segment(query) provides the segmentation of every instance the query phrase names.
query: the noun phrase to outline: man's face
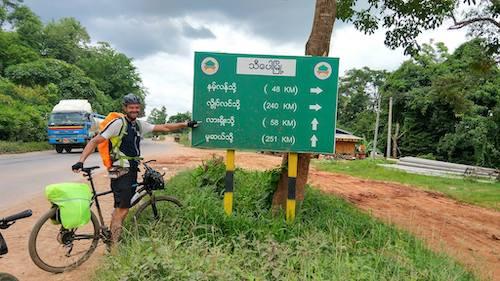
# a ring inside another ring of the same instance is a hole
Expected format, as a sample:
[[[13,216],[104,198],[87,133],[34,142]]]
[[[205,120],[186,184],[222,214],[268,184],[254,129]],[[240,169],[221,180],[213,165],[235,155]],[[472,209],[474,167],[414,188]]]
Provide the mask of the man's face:
[[[131,104],[124,106],[124,110],[127,116],[130,120],[135,120],[138,116],[141,110],[141,105],[139,104]]]

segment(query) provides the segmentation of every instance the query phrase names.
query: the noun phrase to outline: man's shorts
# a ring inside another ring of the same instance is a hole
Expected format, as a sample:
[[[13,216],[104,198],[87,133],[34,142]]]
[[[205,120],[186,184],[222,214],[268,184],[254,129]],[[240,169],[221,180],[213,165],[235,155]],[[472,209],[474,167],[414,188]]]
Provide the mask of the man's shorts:
[[[132,198],[135,193],[137,185],[137,176],[138,174],[137,169],[131,169],[129,172],[116,179],[111,179],[111,189],[114,195],[114,208],[130,208],[131,206],[130,202]]]

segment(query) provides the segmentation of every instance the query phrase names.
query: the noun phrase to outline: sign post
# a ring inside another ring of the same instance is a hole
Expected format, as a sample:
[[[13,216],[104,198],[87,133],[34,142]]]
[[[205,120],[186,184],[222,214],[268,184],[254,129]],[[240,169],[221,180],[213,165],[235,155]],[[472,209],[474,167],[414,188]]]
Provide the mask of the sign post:
[[[202,121],[202,125],[192,132],[192,146],[204,148],[216,148],[228,150],[227,155],[226,194],[223,201],[227,215],[232,212],[234,157],[234,150],[272,151],[290,153],[290,159],[295,159],[297,153],[333,153],[335,144],[335,128],[337,104],[338,72],[339,58],[235,54],[196,52],[195,57],[193,112],[193,120]],[[295,197],[291,193],[296,189],[289,186],[289,205],[290,219],[294,217],[294,207]],[[296,178],[296,162],[289,172],[293,172],[292,178]]]
[[[298,162],[298,157],[297,153],[289,153],[288,162],[288,193],[286,205],[286,219],[289,223],[295,219],[296,199],[296,182]]]
[[[234,178],[234,174],[235,164],[234,166],[235,151],[233,150],[227,150],[226,157],[226,170],[225,183],[224,204],[224,208],[226,215],[230,216],[232,214],[233,194]]]

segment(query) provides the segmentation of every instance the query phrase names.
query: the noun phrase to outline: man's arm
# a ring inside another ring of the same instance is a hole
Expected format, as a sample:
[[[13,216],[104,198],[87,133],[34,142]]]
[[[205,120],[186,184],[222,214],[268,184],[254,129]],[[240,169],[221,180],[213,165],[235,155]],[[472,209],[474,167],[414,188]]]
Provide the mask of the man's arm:
[[[94,152],[99,143],[106,141],[106,140],[103,136],[99,135],[97,135],[88,142],[83,151],[78,162],[78,163],[73,166],[73,170],[74,172],[78,172],[82,167],[83,169],[83,163],[88,157],[88,156]]]
[[[153,132],[170,132],[185,128],[189,127],[188,126],[188,122],[184,122],[180,123],[171,123],[155,125],[153,129]]]
[[[153,126],[153,132],[170,132],[189,127],[191,128],[195,128],[198,126],[198,122],[194,121],[185,121],[187,122],[177,123],[170,123],[158,125]]]

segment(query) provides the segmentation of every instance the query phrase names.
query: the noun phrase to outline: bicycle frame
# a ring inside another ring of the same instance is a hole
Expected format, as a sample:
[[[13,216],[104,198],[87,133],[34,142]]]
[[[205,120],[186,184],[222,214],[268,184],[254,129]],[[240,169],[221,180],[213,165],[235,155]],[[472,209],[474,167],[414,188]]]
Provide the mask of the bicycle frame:
[[[82,240],[92,240],[88,249],[84,251],[80,251],[77,253],[86,253],[74,261],[68,261],[69,263],[63,266],[56,266],[49,264],[40,257],[37,246],[37,238],[41,229],[46,223],[52,224],[49,220],[57,216],[58,208],[55,204],[35,225],[31,233],[29,241],[29,249],[30,255],[35,264],[42,269],[49,272],[60,273],[78,266],[87,260],[96,248],[100,240],[104,242],[109,250],[112,244],[112,234],[105,222],[99,200],[99,197],[107,195],[114,192],[111,189],[103,192],[97,192],[92,173],[98,166],[92,167],[85,167],[81,169],[85,178],[89,181],[92,193],[90,203],[91,209],[94,204],[97,212],[93,209],[91,213],[92,227],[92,232],[85,230],[79,231],[78,228],[67,229],[61,224],[59,227],[59,232],[56,238],[57,246],[64,246],[62,254],[71,257],[73,249],[73,241]],[[167,202],[173,206],[180,207],[183,205],[175,198],[169,196],[155,195],[154,191],[161,185],[164,184],[164,180],[159,180],[153,177],[143,176],[143,181],[137,184],[136,192],[131,200],[131,207],[138,205],[134,218],[150,206],[153,210],[154,218],[158,221],[159,215],[156,206],[156,202]],[[142,163],[147,171],[152,168],[145,163]],[[142,200],[145,196],[149,197]]]
[[[93,194],[91,201],[91,207],[94,202],[98,213],[98,218],[100,223],[100,227],[101,229],[106,226],[105,225],[104,219],[102,213],[99,202],[98,197],[106,195],[112,193],[112,190],[107,191],[99,193],[97,193],[93,180],[91,171],[88,172],[90,173],[86,173],[85,176],[87,176],[91,186]]]
[[[97,210],[98,217],[101,227],[105,226],[104,218],[103,217],[98,198],[99,197],[107,195],[114,191],[110,190],[103,192],[97,192],[94,184],[91,171],[88,173],[83,174],[87,177],[92,189],[93,195],[91,199],[91,207],[94,202]],[[144,187],[143,183],[138,183],[136,187],[142,187],[136,190],[135,194],[141,194],[131,202],[131,207],[133,207],[139,203],[145,196],[149,196],[152,198],[154,197],[153,190],[148,189]]]

